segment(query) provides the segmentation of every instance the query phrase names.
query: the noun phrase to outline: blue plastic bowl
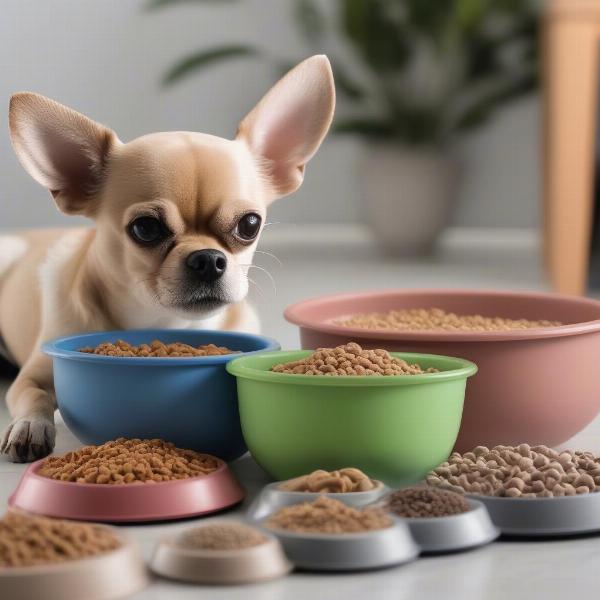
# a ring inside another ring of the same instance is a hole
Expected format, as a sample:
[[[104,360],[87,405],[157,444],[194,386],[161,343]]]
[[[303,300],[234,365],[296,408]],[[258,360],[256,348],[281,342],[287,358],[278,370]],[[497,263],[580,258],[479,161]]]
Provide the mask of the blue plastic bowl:
[[[232,460],[242,455],[246,450],[240,424],[235,377],[226,372],[226,363],[241,355],[281,348],[275,340],[261,336],[237,332],[148,329],[144,330],[99,332],[62,337],[45,343],[41,349],[53,359],[55,391],[59,410],[67,426],[80,441],[89,444],[100,444],[119,437],[136,438],[158,438],[173,442],[179,447],[192,449]],[[158,339],[166,343],[181,342],[197,346],[212,343],[243,352],[239,354],[203,357],[175,358],[112,357],[78,352],[80,348],[120,340],[136,345]]]

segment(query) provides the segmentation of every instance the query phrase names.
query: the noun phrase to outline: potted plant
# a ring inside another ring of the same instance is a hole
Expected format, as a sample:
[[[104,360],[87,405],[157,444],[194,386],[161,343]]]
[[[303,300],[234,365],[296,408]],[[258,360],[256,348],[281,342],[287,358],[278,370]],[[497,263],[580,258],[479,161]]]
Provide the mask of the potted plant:
[[[387,251],[398,254],[417,253],[430,249],[447,222],[458,188],[458,171],[449,151],[452,141],[466,131],[484,123],[498,106],[534,89],[538,80],[537,45],[539,4],[536,0],[350,0],[337,0],[328,4],[314,0],[293,0],[296,23],[312,52],[326,52],[332,60],[340,102],[334,130],[337,134],[355,134],[365,139],[365,151],[360,180],[366,207],[365,215],[378,240]],[[242,45],[231,45],[199,51],[178,61],[166,74],[165,83],[171,84],[217,61],[252,54],[268,55],[264,50]],[[342,43],[344,60],[329,49],[333,42]],[[181,0],[152,0],[152,6],[167,5]]]

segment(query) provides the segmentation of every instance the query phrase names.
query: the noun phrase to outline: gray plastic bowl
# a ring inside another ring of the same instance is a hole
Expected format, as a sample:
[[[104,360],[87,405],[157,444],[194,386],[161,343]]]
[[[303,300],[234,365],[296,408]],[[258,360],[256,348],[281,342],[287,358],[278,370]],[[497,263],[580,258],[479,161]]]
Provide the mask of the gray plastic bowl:
[[[394,566],[414,560],[418,555],[420,550],[413,538],[406,522],[392,517],[394,524],[387,528],[361,533],[335,534],[297,533],[268,527],[265,519],[260,522],[260,526],[277,537],[280,541],[288,558],[299,568],[310,570],[327,571],[367,570]]]
[[[493,522],[500,530],[502,534],[527,537],[540,536],[565,536],[582,534],[600,531],[600,492],[594,492],[589,494],[548,498],[514,498],[483,496],[470,496],[485,505]]]
[[[439,553],[460,551],[484,545],[493,541],[500,535],[500,530],[493,523],[484,504],[476,500],[468,499],[471,510],[464,513],[443,517],[419,518],[412,518],[406,519],[416,543],[420,546],[423,553]]]

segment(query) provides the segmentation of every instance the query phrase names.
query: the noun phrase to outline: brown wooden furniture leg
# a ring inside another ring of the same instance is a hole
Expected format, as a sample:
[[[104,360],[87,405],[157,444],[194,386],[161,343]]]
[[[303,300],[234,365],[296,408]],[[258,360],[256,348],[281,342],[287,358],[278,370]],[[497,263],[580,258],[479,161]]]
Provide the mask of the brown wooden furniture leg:
[[[547,238],[546,255],[552,284],[555,291],[574,294],[585,294],[587,281],[593,212],[593,199],[599,67],[600,22],[596,19],[565,18],[561,19],[547,18],[545,35],[546,65],[545,72],[546,114],[545,185],[546,201],[545,230]]]

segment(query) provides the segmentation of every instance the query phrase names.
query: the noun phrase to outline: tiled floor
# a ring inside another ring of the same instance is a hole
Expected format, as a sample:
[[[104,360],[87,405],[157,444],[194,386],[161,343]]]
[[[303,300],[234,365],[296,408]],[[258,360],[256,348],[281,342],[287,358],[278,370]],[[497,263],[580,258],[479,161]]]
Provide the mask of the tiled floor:
[[[464,600],[519,598],[565,598],[575,594],[592,595],[600,582],[600,544],[597,537],[555,541],[502,541],[472,552],[420,559],[409,565],[384,571],[344,575],[297,573],[279,581],[246,587],[218,588],[181,585],[164,580],[157,580],[135,598],[161,600],[196,598],[278,600],[325,600],[341,598],[352,600],[371,598],[395,600],[454,598]],[[263,320],[263,332],[280,340],[284,349],[298,346],[297,332],[281,316],[283,308],[292,301],[328,292],[364,288],[391,287],[452,287],[541,289],[543,285],[539,274],[537,254],[523,246],[503,245],[451,244],[435,259],[400,261],[378,258],[368,244],[346,244],[337,240],[335,244],[300,244],[297,240],[274,251],[284,264],[280,267],[269,255],[259,255],[258,264],[271,270],[277,285],[277,295],[273,292],[267,276],[257,269],[253,276],[263,288],[262,295],[253,290],[253,296]],[[183,523],[124,527],[138,541],[148,557],[161,534],[187,526]],[[267,479],[253,461],[246,457],[234,464],[235,473],[248,489],[250,499]],[[23,468],[0,459],[0,505],[4,504],[18,481]],[[596,420],[569,445],[600,451],[600,421]],[[79,445],[63,426],[59,424],[57,452],[65,451]],[[9,417],[3,405],[0,409],[0,426],[4,427]]]

